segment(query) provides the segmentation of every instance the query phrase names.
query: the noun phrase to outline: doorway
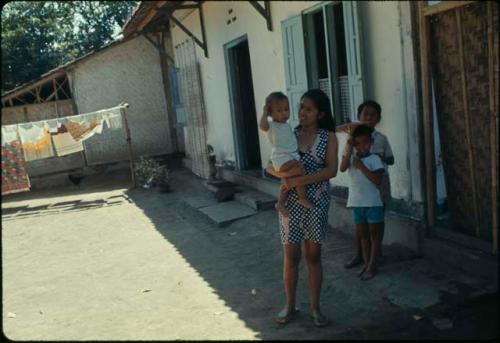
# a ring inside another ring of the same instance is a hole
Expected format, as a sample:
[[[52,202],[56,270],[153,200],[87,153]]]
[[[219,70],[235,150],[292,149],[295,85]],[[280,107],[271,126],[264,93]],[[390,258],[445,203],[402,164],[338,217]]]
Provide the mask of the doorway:
[[[234,142],[236,158],[236,165],[237,169],[241,170],[262,169],[261,160],[256,108],[255,105],[249,49],[247,36],[246,35],[224,45],[229,91],[230,105],[232,116]]]

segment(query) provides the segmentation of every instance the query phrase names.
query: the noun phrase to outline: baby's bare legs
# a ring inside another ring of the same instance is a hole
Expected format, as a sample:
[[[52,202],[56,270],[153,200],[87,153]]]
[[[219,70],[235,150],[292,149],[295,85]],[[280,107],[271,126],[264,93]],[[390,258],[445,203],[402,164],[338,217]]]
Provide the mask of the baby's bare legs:
[[[300,162],[295,160],[292,160],[287,162],[280,167],[279,173],[281,177],[295,177],[304,175],[305,171],[304,167]],[[298,196],[298,202],[306,208],[313,208],[314,204],[307,199],[306,190],[306,186],[297,186],[296,189]],[[283,204],[284,207],[284,201]]]

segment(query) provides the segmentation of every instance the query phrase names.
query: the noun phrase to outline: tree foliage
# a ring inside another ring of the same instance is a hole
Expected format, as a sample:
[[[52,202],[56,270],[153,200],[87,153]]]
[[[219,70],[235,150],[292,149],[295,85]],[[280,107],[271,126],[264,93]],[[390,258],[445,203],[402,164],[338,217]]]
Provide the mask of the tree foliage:
[[[2,33],[1,51],[2,55],[2,93],[30,80],[34,79],[46,72],[62,64],[79,57],[112,41],[114,33],[122,27],[138,1],[12,1],[3,6],[1,15]]]

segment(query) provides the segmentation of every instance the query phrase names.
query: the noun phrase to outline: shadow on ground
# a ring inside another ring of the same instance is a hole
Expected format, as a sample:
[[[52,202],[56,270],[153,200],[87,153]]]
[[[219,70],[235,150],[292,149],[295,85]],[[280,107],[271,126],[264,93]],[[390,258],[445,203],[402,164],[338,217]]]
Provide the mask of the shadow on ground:
[[[204,191],[201,179],[197,179],[187,170],[176,168],[172,174],[173,192],[164,194],[137,188],[126,192],[127,196],[149,217],[163,237],[175,246],[185,259],[238,316],[247,326],[257,333],[256,339],[429,339],[436,338],[457,339],[490,338],[498,336],[496,307],[492,309],[491,300],[497,299],[497,293],[467,304],[464,290],[438,273],[434,273],[424,261],[397,249],[385,249],[386,257],[379,276],[367,283],[360,282],[355,271],[347,271],[341,266],[352,254],[352,240],[336,230],[330,230],[330,237],[323,247],[324,277],[322,296],[322,310],[332,321],[327,328],[318,329],[313,326],[309,316],[305,266],[302,260],[297,295],[298,305],[301,311],[294,322],[282,327],[275,324],[272,319],[285,303],[282,282],[282,255],[276,214],[272,210],[260,212],[254,216],[237,221],[224,228],[217,227],[201,213],[185,204],[181,198]],[[456,321],[454,326],[443,329],[436,326],[436,322],[442,317]],[[488,318],[481,320],[477,312],[488,311]],[[193,226],[175,225],[183,221],[197,224]],[[436,286],[433,290],[419,289],[429,284]],[[452,302],[440,303],[447,297],[454,297]],[[421,297],[419,292],[432,293]]]

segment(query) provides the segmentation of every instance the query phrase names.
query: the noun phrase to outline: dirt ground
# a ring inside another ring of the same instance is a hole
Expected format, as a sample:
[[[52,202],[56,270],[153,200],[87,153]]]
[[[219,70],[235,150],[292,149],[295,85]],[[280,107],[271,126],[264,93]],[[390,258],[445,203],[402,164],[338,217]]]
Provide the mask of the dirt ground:
[[[79,187],[17,194],[3,198],[2,208],[3,332],[11,340],[177,340],[365,339],[498,338],[496,301],[498,284],[430,266],[427,261],[395,249],[384,249],[385,258],[379,274],[372,280],[362,283],[353,270],[346,270],[341,266],[352,254],[352,239],[332,229],[323,250],[324,274],[322,309],[332,322],[328,327],[320,329],[313,327],[308,310],[306,268],[302,262],[298,290],[299,316],[285,327],[278,326],[271,320],[284,304],[281,269],[282,257],[276,214],[273,210],[263,211],[223,228],[217,227],[201,213],[185,204],[181,198],[204,189],[201,181],[185,170],[174,170],[173,175],[173,193],[160,193],[140,188],[128,190],[127,173],[106,174],[83,180]]]

